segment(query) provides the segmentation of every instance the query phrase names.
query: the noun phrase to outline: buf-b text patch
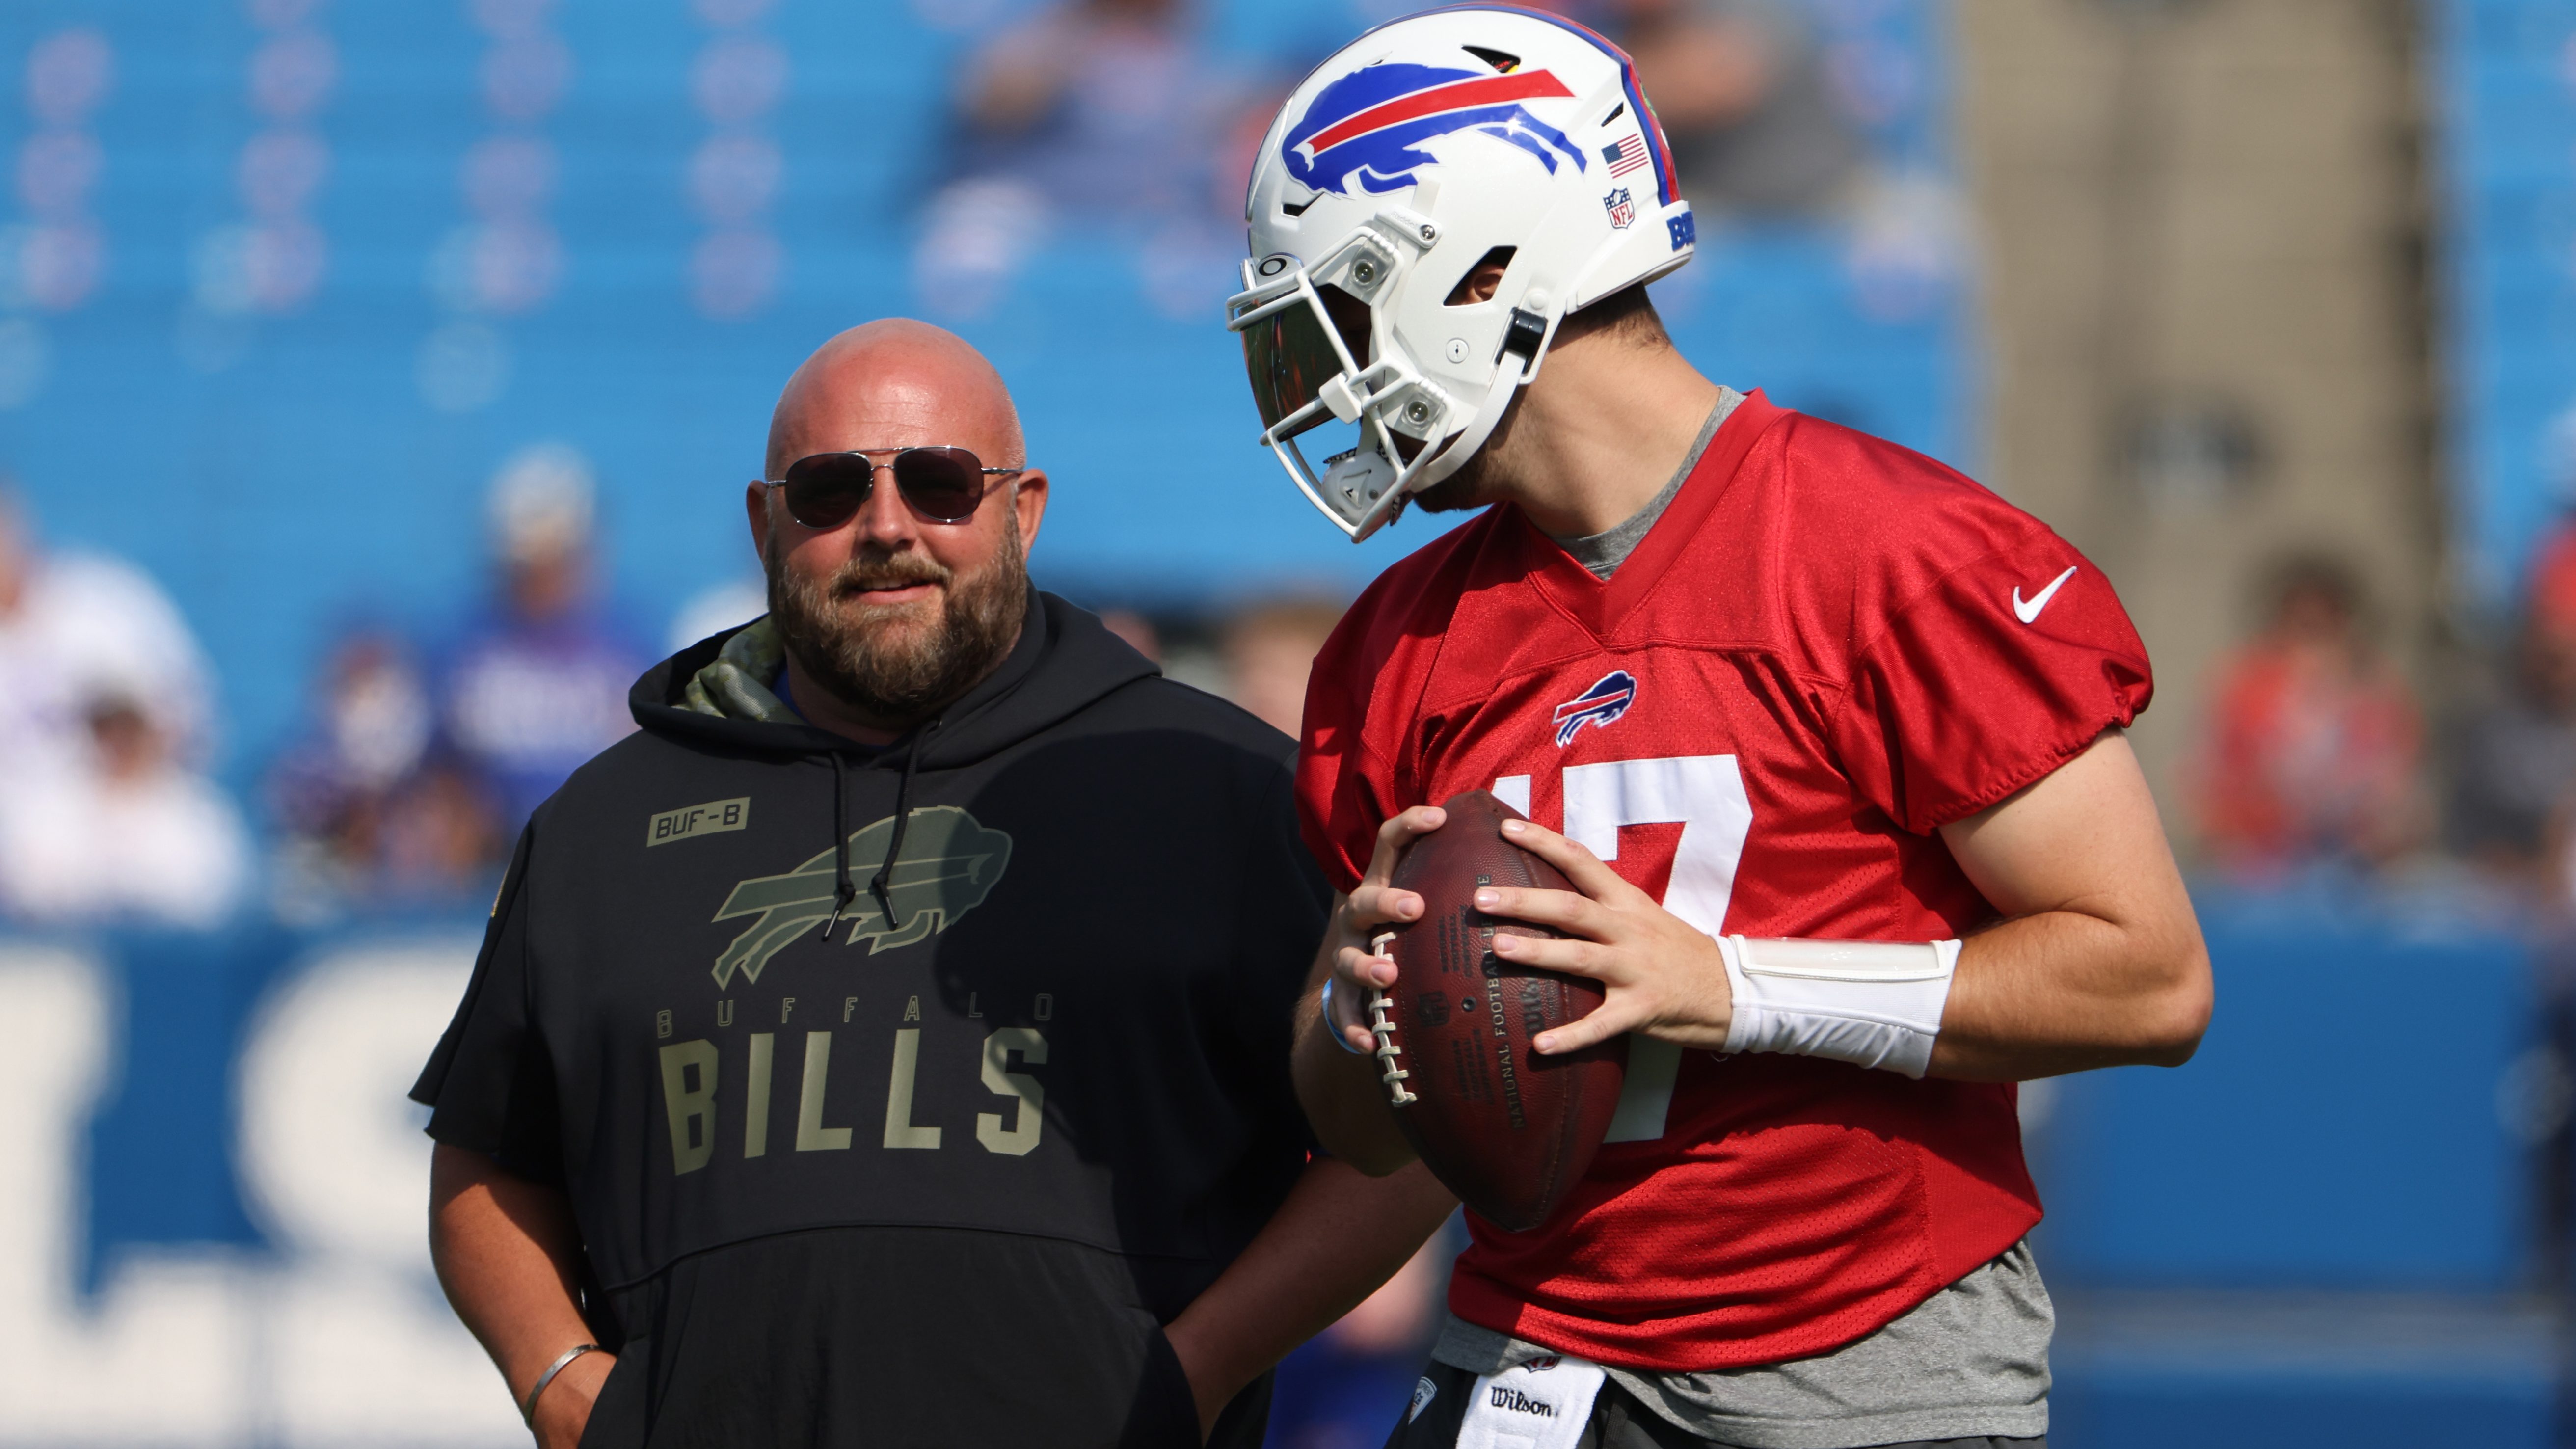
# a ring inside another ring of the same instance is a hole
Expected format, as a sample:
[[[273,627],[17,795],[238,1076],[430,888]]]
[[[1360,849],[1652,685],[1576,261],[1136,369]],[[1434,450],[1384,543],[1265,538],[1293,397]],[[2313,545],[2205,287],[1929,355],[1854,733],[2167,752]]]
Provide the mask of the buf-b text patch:
[[[684,807],[653,815],[648,824],[647,848],[709,834],[745,829],[748,821],[749,796]]]

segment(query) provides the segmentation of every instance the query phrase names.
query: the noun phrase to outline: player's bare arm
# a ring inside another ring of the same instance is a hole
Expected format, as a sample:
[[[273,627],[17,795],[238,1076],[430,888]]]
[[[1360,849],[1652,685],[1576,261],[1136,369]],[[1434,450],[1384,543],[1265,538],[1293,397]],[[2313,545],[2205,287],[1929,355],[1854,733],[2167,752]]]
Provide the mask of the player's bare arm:
[[[433,1148],[430,1223],[431,1257],[450,1304],[494,1360],[523,1411],[539,1381],[562,1354],[592,1339],[575,1300],[575,1271],[582,1248],[569,1203],[562,1191],[513,1176],[479,1153],[443,1143]],[[599,1390],[616,1359],[603,1350],[581,1354],[562,1366],[537,1396],[531,1425],[540,1449],[571,1449],[581,1438]]]
[[[1327,1158],[1314,1160],[1278,1212],[1222,1275],[1165,1329],[1192,1387],[1204,1438],[1237,1393],[1299,1345],[1331,1325],[1395,1274],[1457,1205],[1455,1197],[1420,1165],[1375,1178],[1343,1162]]]
[[[1419,895],[1387,884],[1405,844],[1445,824],[1446,815],[1438,806],[1420,806],[1398,813],[1379,828],[1369,869],[1354,890],[1337,898],[1298,1017],[1292,1070],[1301,1104],[1319,1140],[1338,1157],[1368,1174],[1390,1173],[1415,1159],[1385,1108],[1374,1061],[1364,1054],[1373,1043],[1354,1009],[1374,990],[1396,980],[1395,962],[1372,951],[1371,940],[1387,926],[1417,919],[1424,907]],[[1323,988],[1331,982],[1340,1008],[1327,1019]]]
[[[2123,732],[2114,730],[2056,772],[1993,807],[1943,828],[1942,836],[1970,880],[2006,919],[1967,940],[1932,1061],[1932,1074],[1964,1080],[2018,1080],[2114,1065],[2178,1066],[2193,1055],[2212,1012],[2213,985],[2207,949],[2142,772]]]
[[[1962,870],[2006,919],[1962,943],[1928,1074],[1968,1080],[2010,1081],[2118,1065],[2178,1065],[2190,1057],[2208,1020],[2212,996],[2208,960],[2190,904],[2139,767],[2122,731],[2111,731],[2049,775],[1987,809],[1941,829]],[[1536,1041],[1542,1051],[1559,1055],[1632,1030],[1706,1050],[1726,1047],[1733,1004],[1724,957],[1717,940],[1690,927],[1572,841],[1533,823],[1510,822],[1505,832],[1564,872],[1584,893],[1498,889],[1480,894],[1478,904],[1493,913],[1556,927],[1571,939],[1496,936],[1492,949],[1506,959],[1600,979],[1608,989],[1603,1008]]]

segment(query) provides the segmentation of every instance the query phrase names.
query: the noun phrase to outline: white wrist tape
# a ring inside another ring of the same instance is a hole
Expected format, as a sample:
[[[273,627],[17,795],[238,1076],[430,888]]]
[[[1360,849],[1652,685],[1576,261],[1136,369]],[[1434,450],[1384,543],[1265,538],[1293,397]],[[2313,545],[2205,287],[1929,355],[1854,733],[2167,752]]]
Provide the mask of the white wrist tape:
[[[1729,1053],[1765,1052],[1824,1057],[1919,1078],[1926,1073],[1962,943],[1954,939],[1916,944],[1798,939],[1752,939],[1733,934],[1719,941],[1734,999],[1725,1050]]]

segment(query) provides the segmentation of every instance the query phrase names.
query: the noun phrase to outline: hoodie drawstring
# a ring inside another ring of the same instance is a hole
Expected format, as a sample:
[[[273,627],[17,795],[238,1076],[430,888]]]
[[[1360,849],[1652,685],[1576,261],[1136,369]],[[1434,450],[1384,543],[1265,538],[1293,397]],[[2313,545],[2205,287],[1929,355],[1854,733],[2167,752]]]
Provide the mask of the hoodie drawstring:
[[[944,720],[935,716],[926,726],[906,757],[894,809],[894,820],[888,852],[870,883],[869,891],[885,915],[889,929],[900,930],[902,926],[891,900],[891,875],[904,843],[910,809],[909,798],[916,770]],[[842,884],[847,887],[846,866]]]
[[[838,751],[830,751],[828,756],[834,775],[834,845],[836,865],[835,906],[821,933],[821,939],[827,943],[831,933],[857,895],[851,872],[846,819],[846,793],[844,763]]]

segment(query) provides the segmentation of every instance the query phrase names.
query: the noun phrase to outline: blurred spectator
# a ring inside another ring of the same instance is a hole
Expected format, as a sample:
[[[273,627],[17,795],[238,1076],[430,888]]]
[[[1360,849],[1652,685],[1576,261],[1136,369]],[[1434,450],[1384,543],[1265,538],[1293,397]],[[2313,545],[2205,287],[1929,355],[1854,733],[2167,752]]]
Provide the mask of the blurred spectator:
[[[1104,225],[1145,238],[1142,260],[1150,292],[1174,290],[1166,271],[1193,276],[1224,255],[1211,275],[1226,283],[1238,252],[1244,120],[1260,100],[1243,76],[1220,65],[1200,42],[1190,0],[1057,0],[991,38],[967,60],[958,89],[953,181],[934,198],[916,256],[916,281],[936,306],[961,313],[982,310],[1058,221]]]
[[[1347,1315],[1280,1365],[1269,1441],[1287,1449],[1367,1449],[1383,1442],[1410,1396],[1437,1327],[1450,1263],[1459,1249],[1462,1231],[1456,1218],[1422,1246],[1400,1271]]]
[[[465,765],[491,786],[508,830],[515,829],[576,767],[635,728],[625,697],[646,663],[643,653],[611,620],[593,593],[591,572],[594,514],[593,481],[586,461],[570,447],[550,443],[522,450],[497,474],[489,499],[500,567],[501,596],[492,614],[468,632],[441,680],[437,716]]]
[[[2576,637],[2576,513],[2562,516],[2534,552],[2529,585],[2529,615],[2533,628]],[[2562,484],[2562,492],[2576,485],[2576,478]]]
[[[1229,699],[1294,738],[1301,734],[1305,694],[1314,658],[1346,609],[1342,603],[1323,598],[1280,598],[1240,610],[1222,632]]]
[[[2576,893],[2566,846],[2572,806],[2576,806],[2576,615],[2554,619],[2541,595],[2520,641],[2514,689],[2505,702],[2474,714],[2464,727],[2454,763],[2451,824],[2452,844],[2464,857],[2562,903]]]
[[[958,100],[966,171],[1021,182],[1051,205],[1074,213],[1155,214],[1201,206],[1213,157],[1208,144],[1210,122],[1229,118],[1239,98],[1212,77],[1215,69],[1191,32],[1188,0],[1060,0],[988,40],[967,64]]]
[[[2308,556],[2278,567],[2270,617],[2262,632],[2223,665],[2199,785],[2202,844],[2224,866],[2256,874],[2277,873],[2320,861],[2382,863],[2419,842],[2424,812],[2416,778],[2422,744],[2420,715],[2408,689],[2363,637],[2360,587],[2345,565],[2330,559]]]
[[[737,578],[702,589],[687,600],[676,613],[666,637],[666,647],[673,654],[711,636],[765,615],[768,609],[765,583],[759,577]]]
[[[396,898],[431,898],[484,893],[505,861],[511,843],[488,792],[476,775],[455,758],[438,752],[402,785],[387,804],[381,828],[381,878],[385,895]]]
[[[37,551],[30,521],[12,487],[0,478],[0,791],[21,779],[53,779],[89,764],[94,734],[85,712],[96,698],[114,691],[149,702],[165,746],[187,761],[201,758],[208,742],[210,705],[207,670],[197,644],[175,608],[149,579],[121,561],[78,553]]]
[[[1859,136],[1835,101],[1817,46],[1802,20],[1776,0],[1600,0],[1591,12],[1610,36],[1628,51],[1672,148],[1683,194],[1700,208],[1761,214],[1816,213],[1839,201],[1858,175],[1864,152]]]
[[[1132,609],[1110,608],[1099,614],[1103,625],[1113,634],[1134,648],[1149,660],[1159,664],[1163,662],[1164,654],[1161,638],[1153,622],[1143,614]]]
[[[0,804],[0,906],[17,919],[50,924],[134,921],[161,925],[209,927],[221,924],[240,902],[250,873],[249,838],[234,806],[210,782],[182,767],[174,757],[171,735],[144,701],[127,693],[102,693],[89,698],[80,710],[88,746],[77,766],[17,779]]]
[[[482,890],[507,846],[494,805],[463,765],[435,747],[435,719],[417,664],[401,642],[380,633],[360,632],[340,645],[327,668],[316,727],[282,758],[269,777],[270,801],[281,833],[276,884],[281,909],[292,916],[357,901],[441,899]]]

